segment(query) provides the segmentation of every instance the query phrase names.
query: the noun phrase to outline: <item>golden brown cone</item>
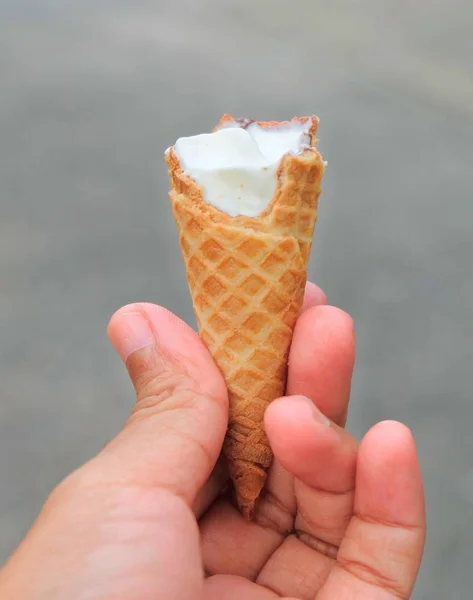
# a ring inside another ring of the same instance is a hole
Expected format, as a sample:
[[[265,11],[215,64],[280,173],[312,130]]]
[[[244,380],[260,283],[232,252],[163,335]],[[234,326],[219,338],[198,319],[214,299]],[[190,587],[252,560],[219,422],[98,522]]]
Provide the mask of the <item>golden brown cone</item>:
[[[294,326],[301,309],[322,178],[325,166],[321,156],[312,146],[297,155],[286,155],[281,161],[278,172],[279,182],[273,198],[267,209],[256,218],[242,216],[232,217],[205,202],[201,188],[182,171],[177,157],[172,147],[166,155],[171,183],[170,199],[177,226],[191,294],[200,334],[222,372],[228,388],[230,405],[229,423],[224,447],[239,509],[245,517],[251,518],[273,457],[264,430],[263,417],[268,404],[285,393],[288,355]],[[313,117],[310,133],[314,136],[319,121]],[[218,127],[232,118],[225,114]],[[278,124],[261,123],[265,128]]]

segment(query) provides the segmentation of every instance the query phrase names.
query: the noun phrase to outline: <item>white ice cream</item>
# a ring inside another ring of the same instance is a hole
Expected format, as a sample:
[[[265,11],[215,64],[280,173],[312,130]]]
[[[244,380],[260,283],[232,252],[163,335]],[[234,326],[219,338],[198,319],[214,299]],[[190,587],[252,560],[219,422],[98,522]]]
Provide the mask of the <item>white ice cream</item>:
[[[174,150],[184,172],[203,188],[205,200],[218,209],[232,216],[243,215],[256,217],[266,209],[273,196],[277,186],[277,171],[280,160],[287,153],[297,154],[310,144],[309,130],[312,124],[310,119],[305,123],[295,122],[264,128],[252,121],[249,125],[236,121],[231,121],[225,124],[223,128],[213,133],[179,139],[174,146]]]

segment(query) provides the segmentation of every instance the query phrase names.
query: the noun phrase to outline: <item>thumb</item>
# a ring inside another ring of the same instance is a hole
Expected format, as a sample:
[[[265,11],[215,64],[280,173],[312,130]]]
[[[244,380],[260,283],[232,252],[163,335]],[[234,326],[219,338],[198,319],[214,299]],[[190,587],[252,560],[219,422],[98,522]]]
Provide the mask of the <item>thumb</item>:
[[[111,319],[108,329],[110,340],[126,365],[137,395],[137,403],[123,430],[94,460],[101,462],[98,471],[103,484],[104,478],[113,482],[162,487],[183,498],[189,505],[193,503],[198,492],[210,475],[220,453],[228,419],[228,403],[226,387],[221,374],[208,351],[196,333],[176,316],[159,306],[148,304],[133,304],[120,309]]]
[[[197,493],[209,476],[219,455],[227,423],[227,393],[221,374],[198,336],[174,315],[158,306],[136,304],[122,309],[114,315],[109,325],[110,339],[127,366],[137,394],[137,403],[122,431],[94,458],[59,485],[51,495],[31,531],[0,574],[0,597],[7,598],[150,598],[182,599],[195,597],[202,585],[202,569],[196,520],[191,509]]]

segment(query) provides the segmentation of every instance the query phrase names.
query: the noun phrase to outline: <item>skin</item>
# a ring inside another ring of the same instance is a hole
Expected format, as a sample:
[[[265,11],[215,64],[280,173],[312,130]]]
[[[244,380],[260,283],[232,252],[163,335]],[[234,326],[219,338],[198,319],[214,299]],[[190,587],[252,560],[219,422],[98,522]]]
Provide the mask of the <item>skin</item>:
[[[368,432],[360,444],[344,430],[354,359],[354,335],[351,317],[327,304],[324,293],[310,283],[291,347],[287,396],[272,403],[266,411],[265,425],[275,458],[254,523],[245,522],[231,503],[223,461],[219,460],[228,414],[226,387],[216,366],[197,334],[170,312],[150,304],[134,304],[117,311],[109,325],[109,337],[127,367],[138,400],[123,430],[93,459],[68,477],[53,491],[23,542],[0,572],[0,597],[10,600],[198,600],[271,600],[276,598],[331,600],[385,600],[410,598],[422,555],[425,535],[425,514],[422,481],[412,434],[404,425],[394,422],[380,422]]]

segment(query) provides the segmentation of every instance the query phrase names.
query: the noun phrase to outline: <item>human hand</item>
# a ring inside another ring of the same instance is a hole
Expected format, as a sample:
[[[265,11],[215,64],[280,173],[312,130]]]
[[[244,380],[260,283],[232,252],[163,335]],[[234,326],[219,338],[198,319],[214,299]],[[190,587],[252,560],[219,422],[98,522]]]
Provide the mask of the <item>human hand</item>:
[[[370,599],[409,598],[421,558],[425,531],[425,519],[421,477],[410,431],[396,423],[381,423],[372,429],[359,446],[342,428],[346,415],[355,348],[350,317],[327,305],[321,291],[309,285],[304,310],[296,326],[290,359],[287,396],[271,404],[266,414],[266,429],[276,458],[254,522],[246,522],[221,492],[227,478],[219,459],[228,416],[226,390],[221,375],[198,336],[169,312],[151,305],[131,305],[115,313],[109,327],[110,338],[127,365],[139,401],[123,430],[101,453],[62,482],[51,495],[33,527],[0,574],[0,596],[6,600],[112,599],[117,600],[237,600],[267,600],[280,597],[326,600],[363,598]]]

